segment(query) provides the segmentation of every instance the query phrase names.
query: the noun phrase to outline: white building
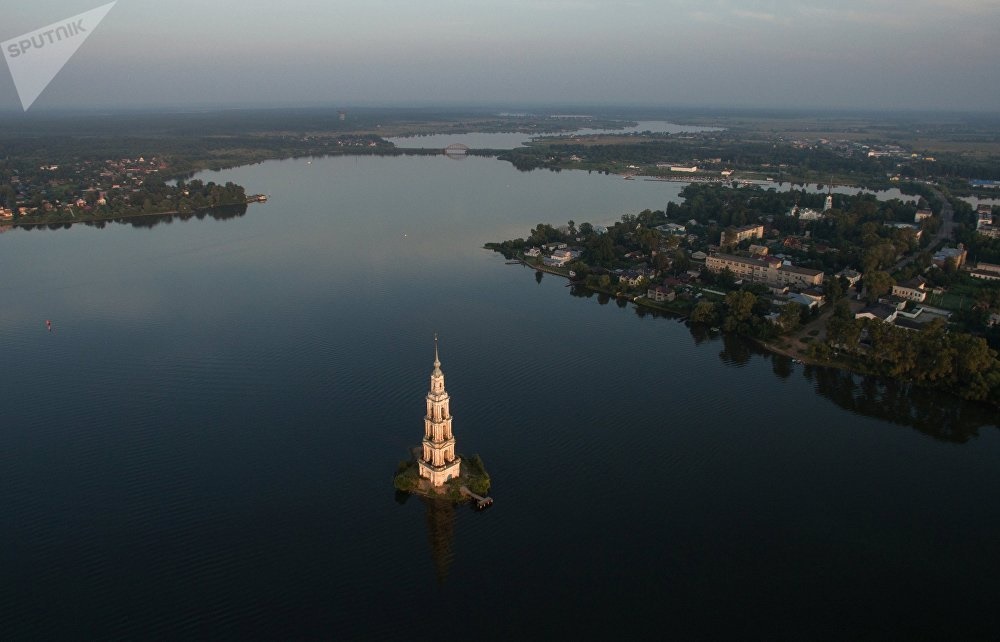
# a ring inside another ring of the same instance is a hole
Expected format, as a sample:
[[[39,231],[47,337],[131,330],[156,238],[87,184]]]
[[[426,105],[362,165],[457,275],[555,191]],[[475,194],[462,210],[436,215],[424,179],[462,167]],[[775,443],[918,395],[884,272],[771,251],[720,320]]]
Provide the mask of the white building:
[[[455,454],[455,440],[452,430],[452,417],[450,413],[450,398],[445,389],[444,378],[438,354],[437,340],[435,336],[435,359],[431,376],[430,389],[426,397],[425,433],[422,443],[422,456],[418,461],[419,477],[429,480],[432,486],[438,487],[460,475],[461,461]]]

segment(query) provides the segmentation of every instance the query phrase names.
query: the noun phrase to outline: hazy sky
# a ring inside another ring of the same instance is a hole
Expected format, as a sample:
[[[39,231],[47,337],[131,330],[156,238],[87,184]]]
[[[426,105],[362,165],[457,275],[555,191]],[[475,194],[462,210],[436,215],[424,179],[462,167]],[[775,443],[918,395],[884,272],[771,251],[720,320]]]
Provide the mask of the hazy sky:
[[[587,0],[238,0],[121,0],[36,102],[33,109],[124,105],[345,105],[584,103],[793,107],[959,109],[1000,111],[1000,0],[811,0],[754,2],[642,0],[603,2]],[[0,41],[104,4],[105,0],[5,0],[0,25]],[[21,109],[9,73],[0,70],[0,109]]]

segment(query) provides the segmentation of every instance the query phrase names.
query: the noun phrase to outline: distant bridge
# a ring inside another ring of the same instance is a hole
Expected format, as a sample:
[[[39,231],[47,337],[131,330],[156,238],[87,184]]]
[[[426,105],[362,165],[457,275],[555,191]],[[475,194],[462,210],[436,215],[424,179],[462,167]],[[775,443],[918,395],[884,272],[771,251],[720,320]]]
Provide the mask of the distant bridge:
[[[466,145],[462,143],[453,143],[442,150],[443,154],[451,158],[458,159],[465,158],[468,154],[470,148]]]

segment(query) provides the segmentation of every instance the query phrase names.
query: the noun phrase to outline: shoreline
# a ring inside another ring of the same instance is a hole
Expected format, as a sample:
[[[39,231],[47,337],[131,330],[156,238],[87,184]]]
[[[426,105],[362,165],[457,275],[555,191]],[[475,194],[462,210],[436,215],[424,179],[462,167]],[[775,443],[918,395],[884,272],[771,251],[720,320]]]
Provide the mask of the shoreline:
[[[164,212],[138,212],[99,217],[79,218],[62,221],[29,222],[13,221],[8,224],[13,228],[28,228],[50,226],[60,226],[81,224],[97,222],[114,222],[127,219],[160,216],[189,216],[214,210],[247,206],[261,201],[254,200],[243,204],[237,203],[196,208],[188,212],[181,212],[176,210]]]
[[[908,380],[896,378],[861,367],[840,361],[825,361],[806,354],[799,336],[820,322],[827,315],[832,313],[832,308],[809,324],[798,329],[794,334],[781,337],[793,343],[788,347],[783,347],[774,342],[737,334],[740,338],[752,342],[770,355],[788,358],[805,365],[830,369],[849,373],[853,375],[878,377],[904,384],[910,384],[920,388],[918,384]],[[523,266],[567,279],[573,285],[578,285],[596,293],[616,297],[618,294],[593,288],[580,281],[573,281],[568,275],[556,271],[546,266],[535,266],[527,263],[520,257],[519,262]],[[657,305],[642,304],[635,301],[633,297],[627,297],[628,301],[634,305],[652,309],[676,317],[690,327],[687,321],[687,317],[680,313]],[[985,407],[995,407],[987,401],[979,401],[966,399],[952,391],[932,388],[926,389],[949,395],[963,402],[979,404]]]

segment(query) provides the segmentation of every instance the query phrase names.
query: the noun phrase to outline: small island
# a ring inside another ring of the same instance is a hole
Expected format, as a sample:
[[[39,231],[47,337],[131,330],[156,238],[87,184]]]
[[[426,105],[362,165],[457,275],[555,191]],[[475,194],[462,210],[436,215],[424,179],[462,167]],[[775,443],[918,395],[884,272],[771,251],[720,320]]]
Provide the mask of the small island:
[[[437,339],[435,336],[435,355],[429,391],[426,397],[426,408],[424,436],[421,446],[414,448],[411,459],[400,463],[394,478],[394,487],[399,491],[435,499],[442,499],[454,502],[473,501],[478,509],[482,509],[492,504],[492,498],[486,496],[490,488],[490,478],[479,454],[465,460],[455,452],[456,441],[452,429],[452,416],[450,412],[450,397],[446,391],[438,351]]]

